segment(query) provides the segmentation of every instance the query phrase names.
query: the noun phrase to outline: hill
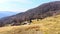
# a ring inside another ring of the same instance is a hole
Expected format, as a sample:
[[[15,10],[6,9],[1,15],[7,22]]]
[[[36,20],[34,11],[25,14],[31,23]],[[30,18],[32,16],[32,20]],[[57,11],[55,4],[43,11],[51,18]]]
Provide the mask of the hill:
[[[32,22],[30,25],[26,25],[16,26],[2,27],[0,29],[0,34],[60,34],[60,15],[56,15],[58,16],[48,17],[41,20],[39,18],[39,21],[36,20],[38,19],[32,20]]]
[[[0,11],[0,18],[1,18],[5,17],[10,16],[18,13],[15,12],[12,12],[6,11]]]
[[[29,23],[32,21],[30,20],[37,19],[44,19],[44,18],[56,15],[60,14],[60,1],[54,1],[56,2],[51,2],[43,4],[35,8],[31,9],[30,9],[25,12],[20,13],[9,17],[7,17],[0,19],[0,24],[2,24],[3,25],[4,23],[4,25],[8,24],[12,24],[13,22],[13,25],[22,25],[20,24],[24,21],[30,21]],[[0,25],[0,26],[1,26],[1,25]]]

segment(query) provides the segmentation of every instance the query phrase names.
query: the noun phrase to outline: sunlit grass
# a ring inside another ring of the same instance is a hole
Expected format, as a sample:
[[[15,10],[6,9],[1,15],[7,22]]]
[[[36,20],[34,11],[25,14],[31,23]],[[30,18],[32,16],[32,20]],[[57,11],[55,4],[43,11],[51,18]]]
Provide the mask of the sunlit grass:
[[[37,21],[37,20],[33,20],[32,24],[39,24],[44,26],[41,26],[42,30],[44,30],[46,34],[60,34],[60,15],[54,16],[53,17],[49,17],[42,20]],[[46,30],[47,27],[47,30]],[[45,27],[45,28],[44,27]],[[43,28],[44,28],[44,29]]]

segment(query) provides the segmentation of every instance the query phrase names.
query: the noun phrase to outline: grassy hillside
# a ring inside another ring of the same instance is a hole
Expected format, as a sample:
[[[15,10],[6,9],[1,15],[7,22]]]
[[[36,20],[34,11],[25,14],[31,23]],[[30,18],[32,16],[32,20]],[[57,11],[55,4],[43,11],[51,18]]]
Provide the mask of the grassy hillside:
[[[30,24],[32,25],[27,25],[15,26],[3,27],[0,28],[0,34],[60,34],[60,15],[55,16],[49,17],[48,17],[42,20],[39,19],[38,22],[36,18],[36,20],[31,20],[34,21]]]
[[[0,28],[0,34],[40,34],[41,33],[42,34],[44,32],[40,31],[40,25],[24,25],[22,26],[16,26],[4,27]]]
[[[60,15],[56,15],[58,16],[48,17],[42,20],[37,21],[37,19],[35,20],[33,20],[32,24],[39,24],[43,26],[41,26],[43,31],[47,34],[60,34]],[[46,29],[45,30],[45,28],[46,28]]]

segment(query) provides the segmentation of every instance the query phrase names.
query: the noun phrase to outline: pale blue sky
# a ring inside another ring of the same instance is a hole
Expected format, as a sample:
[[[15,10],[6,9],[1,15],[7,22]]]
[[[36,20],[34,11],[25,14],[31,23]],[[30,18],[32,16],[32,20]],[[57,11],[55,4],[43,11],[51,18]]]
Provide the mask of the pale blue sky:
[[[18,11],[19,12],[23,12],[27,10],[38,6],[44,3],[50,2],[53,1],[57,1],[55,0],[0,0],[0,11],[6,11],[17,12]]]

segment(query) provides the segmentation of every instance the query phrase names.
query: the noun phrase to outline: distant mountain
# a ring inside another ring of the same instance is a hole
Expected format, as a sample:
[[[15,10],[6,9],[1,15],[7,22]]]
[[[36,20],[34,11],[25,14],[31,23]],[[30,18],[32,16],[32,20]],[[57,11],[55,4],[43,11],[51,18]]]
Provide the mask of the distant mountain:
[[[6,11],[0,11],[0,18],[1,18],[5,17],[10,16],[18,13],[15,12],[12,12]]]
[[[11,16],[0,19],[0,26],[2,26],[7,24],[18,25],[22,25],[20,24],[24,21],[30,21],[29,23],[32,21],[30,20],[37,19],[43,19],[47,17],[54,16],[60,14],[60,1],[54,1],[56,2],[51,2],[43,4],[35,8],[27,10],[28,11],[24,12]]]

